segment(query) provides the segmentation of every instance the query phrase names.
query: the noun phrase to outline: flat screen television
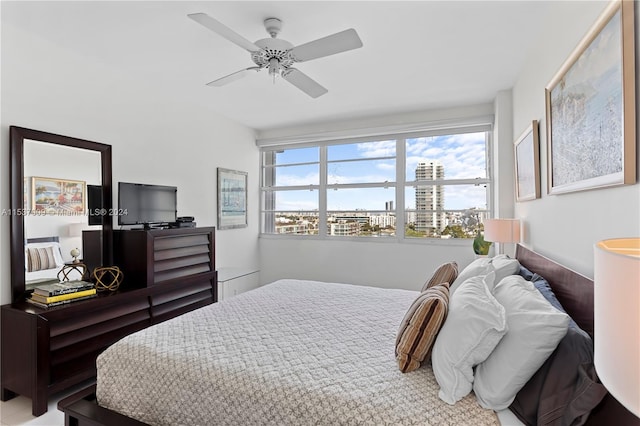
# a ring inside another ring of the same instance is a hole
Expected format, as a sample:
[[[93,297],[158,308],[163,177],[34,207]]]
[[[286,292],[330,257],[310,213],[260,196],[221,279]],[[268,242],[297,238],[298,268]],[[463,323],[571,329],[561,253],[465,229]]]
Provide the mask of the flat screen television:
[[[177,211],[177,188],[172,186],[168,186],[120,182],[118,184],[118,225],[138,225],[142,224],[146,228],[159,224],[171,223],[176,221]]]
[[[104,214],[101,214],[103,206],[102,193],[102,186],[98,185],[89,185],[89,183],[86,187],[88,213],[88,225],[102,225],[103,223]]]

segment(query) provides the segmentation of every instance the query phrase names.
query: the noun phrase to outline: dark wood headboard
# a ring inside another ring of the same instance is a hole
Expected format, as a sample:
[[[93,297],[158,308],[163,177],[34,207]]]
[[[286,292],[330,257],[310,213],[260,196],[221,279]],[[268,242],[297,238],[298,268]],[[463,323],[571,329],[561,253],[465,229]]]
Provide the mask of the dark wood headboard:
[[[545,278],[548,282],[563,307],[579,326],[594,339],[594,281],[520,245],[516,246],[516,257],[521,265]],[[601,403],[591,413],[586,425],[591,426],[608,426],[612,425],[621,426],[640,426],[640,419],[634,415],[619,403],[611,394],[607,394]]]
[[[593,338],[594,334],[594,284],[592,280],[520,245],[516,246],[516,257],[521,265],[533,272],[537,273],[548,281],[553,291],[563,307],[579,326]]]
[[[32,243],[56,242],[59,242],[59,237],[57,236],[53,236],[49,237],[28,238],[26,241],[27,244]]]

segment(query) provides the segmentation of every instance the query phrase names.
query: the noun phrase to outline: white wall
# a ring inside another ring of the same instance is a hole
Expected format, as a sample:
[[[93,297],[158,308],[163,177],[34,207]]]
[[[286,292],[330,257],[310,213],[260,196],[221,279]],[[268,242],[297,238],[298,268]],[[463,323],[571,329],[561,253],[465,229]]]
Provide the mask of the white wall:
[[[514,138],[520,135],[534,119],[540,120],[541,166],[541,181],[542,197],[538,200],[516,203],[515,212],[525,223],[524,241],[526,245],[588,276],[593,277],[593,244],[605,238],[640,236],[640,184],[557,195],[547,195],[547,162],[545,104],[545,87],[553,77],[606,6],[606,2],[581,2],[553,2],[547,21],[535,23],[545,29],[531,50],[524,68],[513,88]],[[636,27],[636,57],[640,59],[640,32]],[[640,22],[640,8],[636,1],[636,22]],[[640,148],[638,154],[638,166],[640,166]],[[640,115],[636,122],[640,126]],[[640,113],[638,105],[635,110]]]
[[[216,225],[216,167],[249,171],[249,227],[236,230],[217,231],[216,266],[240,266],[254,267],[258,266],[258,215],[257,211],[258,185],[257,171],[258,155],[253,131],[204,108],[176,99],[159,87],[150,87],[134,82],[117,70],[105,68],[96,57],[80,56],[37,36],[3,23],[2,30],[2,80],[0,132],[1,207],[9,209],[9,125],[15,125],[113,145],[113,184],[122,181],[173,185],[178,187],[178,215],[195,216],[198,226]],[[8,303],[10,299],[9,216],[1,216],[0,221],[0,303]]]
[[[345,282],[364,285],[419,290],[429,276],[439,264],[456,259],[460,266],[465,266],[474,259],[471,241],[409,241],[401,242],[364,239],[356,241],[334,240],[317,240],[291,237],[263,236],[260,240],[260,279],[262,284],[281,278],[309,279],[333,282]],[[496,195],[507,213],[513,208],[513,187],[512,180],[513,170],[511,130],[511,93],[507,91],[493,105],[489,104],[384,117],[375,117],[353,121],[284,129],[276,129],[262,132],[258,138],[285,138],[301,135],[346,131],[403,124],[410,126],[415,123],[442,122],[451,121],[472,117],[492,115],[502,110],[507,110],[500,121],[502,135],[509,132],[507,136],[494,139],[494,157],[505,158],[504,170],[511,182],[506,185],[510,190],[504,190]]]
[[[342,241],[276,238],[267,236],[260,239],[260,282],[264,284],[283,278],[309,279],[330,282],[340,282],[381,287],[419,290],[437,266],[455,259],[460,265],[467,265],[475,258],[470,241],[465,241],[461,244],[438,244],[355,241]]]

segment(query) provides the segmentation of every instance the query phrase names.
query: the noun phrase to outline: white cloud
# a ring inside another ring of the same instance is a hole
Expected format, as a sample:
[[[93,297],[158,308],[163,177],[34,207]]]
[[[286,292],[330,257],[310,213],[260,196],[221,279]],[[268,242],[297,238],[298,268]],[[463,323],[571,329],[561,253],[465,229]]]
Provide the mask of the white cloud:
[[[430,160],[439,160],[444,166],[446,179],[456,179],[482,177],[486,176],[485,165],[485,151],[484,134],[475,134],[465,134],[449,136],[432,137],[410,140],[407,149],[407,163],[408,176],[412,176],[411,171],[415,169],[419,161]]]
[[[373,142],[361,143],[356,145],[358,151],[362,153],[362,158],[386,157],[391,156],[395,156],[396,152],[396,143],[395,139],[390,141],[385,141]]]
[[[276,182],[278,186],[296,186],[319,185],[319,173],[311,173],[301,176],[291,174],[287,174],[278,172],[276,175]]]

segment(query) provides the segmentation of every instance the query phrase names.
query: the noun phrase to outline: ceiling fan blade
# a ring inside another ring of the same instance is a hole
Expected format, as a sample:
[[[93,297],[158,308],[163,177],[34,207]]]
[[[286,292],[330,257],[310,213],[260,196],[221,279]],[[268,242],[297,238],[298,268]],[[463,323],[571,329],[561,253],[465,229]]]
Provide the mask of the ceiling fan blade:
[[[230,41],[250,52],[255,52],[260,50],[260,48],[245,38],[229,28],[217,20],[204,13],[195,13],[193,14],[187,14],[188,17],[204,26]]]
[[[244,69],[218,79],[207,83],[208,86],[219,87],[240,79],[244,77],[252,71],[260,71],[261,67],[249,67],[251,68]]]
[[[349,29],[344,31],[312,41],[296,47],[291,50],[291,54],[296,62],[302,62],[331,55],[350,50],[362,47],[363,45],[357,33],[354,29]]]
[[[328,92],[328,90],[302,72],[296,69],[290,68],[282,72],[282,77],[289,82],[313,98],[316,98]]]

